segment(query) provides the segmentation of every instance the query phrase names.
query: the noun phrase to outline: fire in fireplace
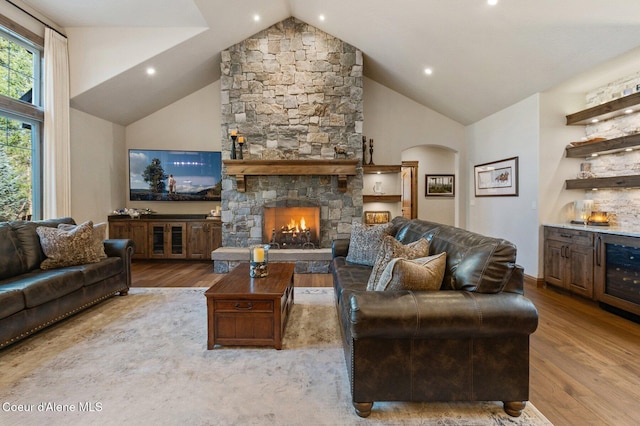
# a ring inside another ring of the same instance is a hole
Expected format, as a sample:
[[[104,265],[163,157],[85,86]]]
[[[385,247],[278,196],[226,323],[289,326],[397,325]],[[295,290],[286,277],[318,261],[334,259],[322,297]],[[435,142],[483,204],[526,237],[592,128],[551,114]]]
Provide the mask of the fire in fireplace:
[[[320,226],[320,207],[264,207],[263,236],[263,242],[269,244],[273,247],[283,249],[291,248],[308,249],[319,248]]]

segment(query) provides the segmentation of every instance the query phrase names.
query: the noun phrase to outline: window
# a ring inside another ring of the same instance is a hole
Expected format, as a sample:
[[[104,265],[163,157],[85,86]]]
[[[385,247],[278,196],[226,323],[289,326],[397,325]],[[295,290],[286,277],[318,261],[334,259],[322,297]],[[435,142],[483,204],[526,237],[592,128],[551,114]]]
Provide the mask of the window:
[[[43,118],[41,103],[41,49],[28,41],[0,27],[0,220],[28,219],[41,217],[41,133]]]

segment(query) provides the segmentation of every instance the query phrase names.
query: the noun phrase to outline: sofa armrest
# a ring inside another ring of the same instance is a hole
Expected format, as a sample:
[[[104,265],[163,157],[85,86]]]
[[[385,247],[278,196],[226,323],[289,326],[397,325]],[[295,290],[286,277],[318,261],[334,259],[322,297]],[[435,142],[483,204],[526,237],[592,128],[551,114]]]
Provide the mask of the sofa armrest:
[[[512,293],[482,294],[460,291],[415,292],[411,291],[355,291],[343,295],[344,303],[341,309],[348,309],[342,314],[343,321],[349,321],[348,326],[354,339],[371,337],[392,338],[457,338],[509,336],[531,334],[536,330],[538,322],[538,314],[534,304],[522,295]]]
[[[341,257],[347,257],[348,253],[350,241],[349,239],[337,239],[332,241],[332,258]]]
[[[131,257],[135,249],[135,245],[133,240],[125,239],[108,239],[104,240],[104,244],[105,252],[108,257],[120,257],[124,259]]]
[[[120,257],[122,260],[127,288],[131,288],[131,263],[132,257],[135,251],[135,244],[133,240],[127,239],[108,239],[104,241],[105,252],[108,257]],[[128,290],[120,293],[123,295],[127,293]]]

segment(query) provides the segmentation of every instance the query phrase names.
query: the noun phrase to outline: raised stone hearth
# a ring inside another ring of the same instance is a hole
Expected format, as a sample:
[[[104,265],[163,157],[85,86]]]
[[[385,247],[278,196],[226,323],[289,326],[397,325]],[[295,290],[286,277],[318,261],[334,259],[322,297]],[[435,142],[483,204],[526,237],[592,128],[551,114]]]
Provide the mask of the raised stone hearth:
[[[309,250],[305,249],[269,249],[269,262],[291,262],[296,264],[295,273],[328,273],[332,255],[331,248]],[[214,273],[226,273],[234,268],[240,263],[249,261],[249,253],[248,248],[221,247],[212,253],[212,259],[214,262]]]

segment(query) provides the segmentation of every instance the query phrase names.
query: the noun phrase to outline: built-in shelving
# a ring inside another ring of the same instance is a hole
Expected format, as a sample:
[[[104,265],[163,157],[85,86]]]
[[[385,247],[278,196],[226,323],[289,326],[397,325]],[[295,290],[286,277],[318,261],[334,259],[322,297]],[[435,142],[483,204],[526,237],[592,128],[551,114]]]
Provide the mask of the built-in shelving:
[[[400,165],[363,165],[363,174],[371,174],[392,173],[400,173],[402,166]]]
[[[363,174],[398,174],[402,172],[402,165],[363,165]],[[365,194],[363,197],[363,203],[397,203],[402,201],[402,195],[398,194]]]
[[[399,202],[403,199],[401,195],[363,195],[363,201],[364,203],[373,202],[390,203]]]
[[[640,175],[630,175],[626,176],[606,177],[595,178],[566,180],[566,189],[593,189],[616,188],[625,188],[640,187]]]
[[[566,116],[567,125],[584,125],[621,116],[633,112],[640,111],[637,107],[640,103],[640,92],[629,95]],[[633,149],[640,146],[640,132],[631,135],[566,147],[566,156],[570,158],[582,158],[602,154],[608,154]],[[595,189],[636,188],[640,187],[640,175],[630,175],[626,176],[604,177],[581,179],[571,179],[565,181],[566,189]]]
[[[617,117],[626,114],[628,109],[633,109],[633,107],[640,105],[640,92],[616,99],[566,116],[566,125],[583,125],[592,123],[594,119],[600,121]]]
[[[594,154],[607,154],[640,147],[640,133],[630,135],[596,142],[588,143],[576,146],[571,146],[566,148],[566,156],[569,158],[580,158],[592,156]]]

